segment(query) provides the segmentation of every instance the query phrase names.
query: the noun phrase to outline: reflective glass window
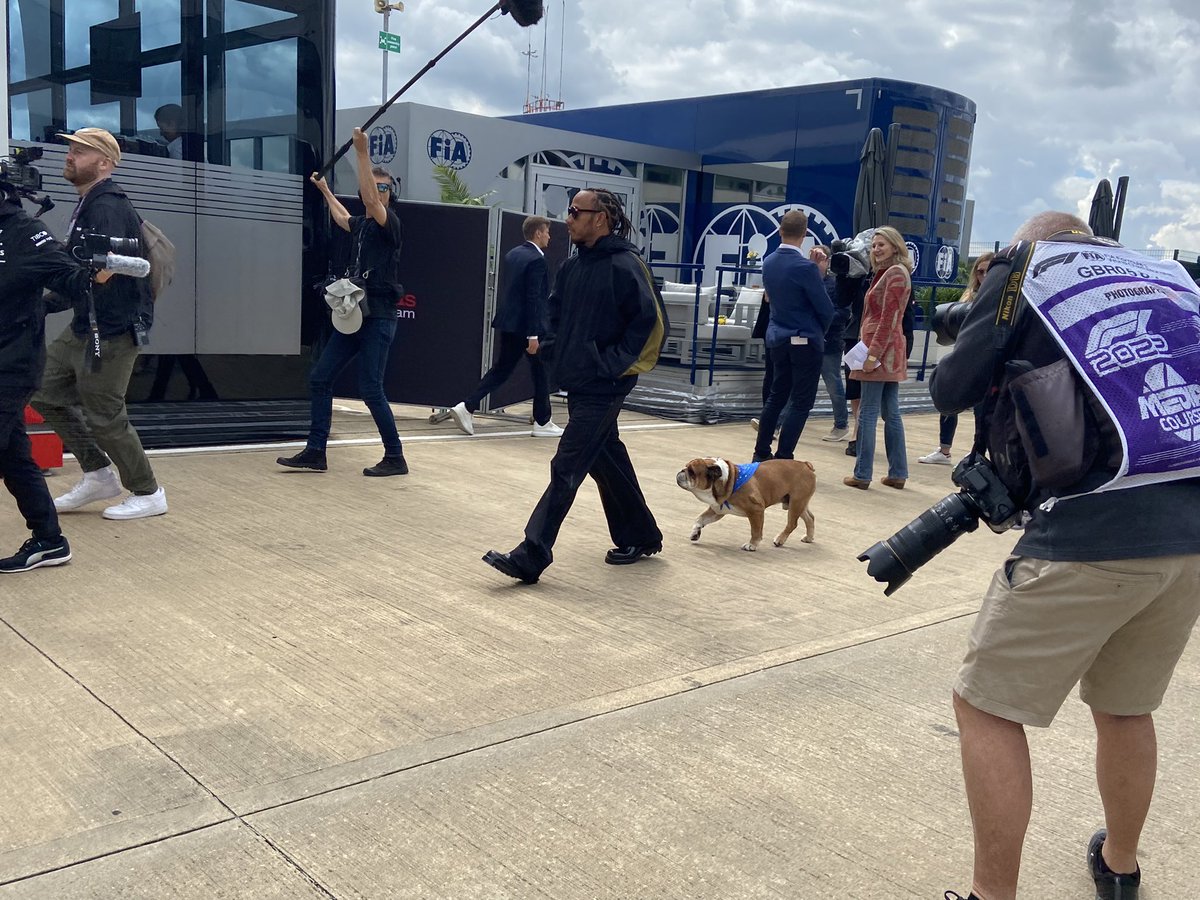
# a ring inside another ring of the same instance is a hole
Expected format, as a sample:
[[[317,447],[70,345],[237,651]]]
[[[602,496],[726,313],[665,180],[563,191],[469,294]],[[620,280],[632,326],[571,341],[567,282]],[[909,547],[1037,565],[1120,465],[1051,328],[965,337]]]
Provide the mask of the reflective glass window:
[[[89,65],[91,60],[90,27],[119,17],[119,0],[64,0],[64,34],[66,69]]]
[[[290,117],[285,131],[293,132],[297,106],[297,40],[291,39],[229,51],[225,55],[225,80],[226,120],[230,123],[284,116]],[[282,133],[278,127],[266,133]]]
[[[9,54],[10,77],[12,81],[19,81],[48,74],[51,68],[50,57],[50,21],[49,0],[8,0]]]
[[[225,29],[227,33],[294,17],[294,13],[287,12],[244,0],[226,0],[224,14]]]
[[[168,104],[181,105],[181,62],[173,62],[162,65],[147,67],[142,71],[142,96],[136,101],[137,131],[138,137],[166,146],[167,141],[160,132],[155,117],[155,112],[161,107]]]
[[[11,137],[15,140],[43,141],[47,140],[48,132],[53,132],[52,123],[52,99],[50,90],[40,90],[16,95],[10,98],[11,130]]]
[[[115,134],[120,133],[120,102],[114,101],[92,105],[91,100],[91,81],[82,81],[66,85],[66,128],[71,131],[85,127],[101,127]]]
[[[180,15],[180,0],[139,0],[135,4],[135,10],[140,11],[142,28],[141,45],[143,51],[174,45],[181,42]]]

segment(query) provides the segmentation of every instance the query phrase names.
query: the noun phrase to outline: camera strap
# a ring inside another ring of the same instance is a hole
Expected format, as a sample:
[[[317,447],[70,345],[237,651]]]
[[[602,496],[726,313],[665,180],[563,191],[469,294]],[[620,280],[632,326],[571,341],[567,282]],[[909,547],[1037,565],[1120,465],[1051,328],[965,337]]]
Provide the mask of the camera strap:
[[[1027,242],[1023,241],[1015,249],[1011,257],[1010,271],[1006,279],[998,306],[995,321],[994,347],[998,350],[1006,349],[1010,341],[1021,311],[1024,305],[1022,290],[1029,264],[1036,242]]]

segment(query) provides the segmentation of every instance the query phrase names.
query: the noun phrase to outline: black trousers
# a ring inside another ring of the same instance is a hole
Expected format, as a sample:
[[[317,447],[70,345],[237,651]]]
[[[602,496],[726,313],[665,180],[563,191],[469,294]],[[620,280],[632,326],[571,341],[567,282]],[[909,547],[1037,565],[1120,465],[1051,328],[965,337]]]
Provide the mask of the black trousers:
[[[0,474],[8,491],[15,499],[19,510],[34,537],[40,539],[53,539],[61,536],[57,513],[40,468],[32,459],[32,445],[24,425],[24,410],[33,392],[17,392],[0,388]]]
[[[534,420],[542,426],[551,420],[548,379],[544,364],[538,357],[527,353],[528,340],[525,336],[504,332],[498,332],[500,338],[499,355],[492,367],[485,374],[477,387],[464,401],[466,408],[473,413],[477,411],[483,398],[507,381],[523,357],[529,360],[534,389],[533,406]]]
[[[759,429],[754,452],[757,457],[769,459],[776,425],[783,417],[775,458],[792,459],[796,445],[814,404],[819,382],[823,360],[823,344],[811,341],[805,345],[782,344],[771,348],[773,367],[773,381],[769,397],[760,415]]]
[[[539,575],[553,560],[552,548],[584,477],[590,475],[596,483],[613,543],[617,547],[642,546],[660,543],[663,536],[647,506],[626,448],[619,436],[617,421],[625,396],[590,396],[568,393],[569,419],[559,440],[557,451],[550,464],[551,480],[527,523],[524,540],[510,554],[521,570]]]

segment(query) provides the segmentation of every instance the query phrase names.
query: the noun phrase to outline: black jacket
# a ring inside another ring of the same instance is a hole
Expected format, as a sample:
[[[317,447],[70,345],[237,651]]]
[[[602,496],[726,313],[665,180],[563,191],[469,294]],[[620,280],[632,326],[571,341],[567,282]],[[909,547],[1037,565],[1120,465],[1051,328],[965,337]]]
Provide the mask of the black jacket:
[[[1051,494],[1044,492],[1032,499],[1032,517],[1013,551],[1020,555],[1056,561],[1100,561],[1200,553],[1200,516],[1181,512],[1200,509],[1200,480],[1194,479],[1089,494],[1085,494],[1113,476],[1114,432],[1109,428],[1099,428],[1101,446],[1092,469],[1076,484],[1053,491],[1058,496],[1085,495],[1055,503],[1048,512],[1039,507]],[[1011,270],[1013,248],[1006,249],[994,260],[962,325],[952,352],[938,363],[930,383],[931,398],[943,414],[960,413],[983,401],[991,390],[997,365],[1009,360],[1028,360],[1036,369],[1064,358],[1064,353],[1034,311],[1026,309],[1018,318],[1007,350],[996,349],[995,320],[1004,284]]]
[[[67,248],[73,250],[83,243],[83,232],[90,231],[110,237],[142,239],[141,220],[120,186],[109,178],[95,185],[86,195],[75,218],[74,227],[67,239]],[[148,279],[115,274],[104,284],[94,285],[94,299],[100,336],[110,338],[129,332],[136,323],[148,331],[153,321],[153,303]],[[89,334],[87,302],[82,300],[75,303],[71,328],[76,335]]]
[[[503,332],[527,338],[533,336],[542,337],[547,333],[546,316],[546,301],[548,290],[548,267],[543,253],[533,244],[527,241],[510,250],[504,257],[501,271],[502,279],[496,314],[491,327]]]
[[[47,287],[72,297],[84,297],[90,272],[72,258],[42,223],[29,216],[16,202],[3,199],[0,203],[0,388],[22,392],[34,391],[40,384],[45,363],[45,310],[42,300],[43,287]]]
[[[616,395],[628,393],[637,382],[637,374],[652,367],[664,342],[668,324],[665,311],[653,288],[652,277],[631,243],[609,234],[590,247],[582,247],[559,268],[550,300],[550,327],[553,334],[553,362],[557,384],[570,393],[585,395]]]

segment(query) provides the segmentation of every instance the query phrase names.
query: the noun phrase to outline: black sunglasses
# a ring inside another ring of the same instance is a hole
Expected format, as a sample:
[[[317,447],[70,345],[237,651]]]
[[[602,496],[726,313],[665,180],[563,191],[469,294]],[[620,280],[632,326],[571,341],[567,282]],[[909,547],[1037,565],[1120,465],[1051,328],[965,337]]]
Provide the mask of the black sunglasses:
[[[598,208],[588,209],[582,209],[572,205],[567,208],[567,217],[576,217],[584,213],[592,213],[603,212],[603,210]]]

